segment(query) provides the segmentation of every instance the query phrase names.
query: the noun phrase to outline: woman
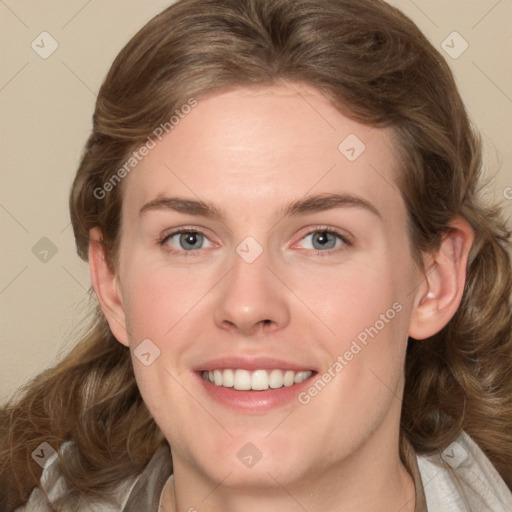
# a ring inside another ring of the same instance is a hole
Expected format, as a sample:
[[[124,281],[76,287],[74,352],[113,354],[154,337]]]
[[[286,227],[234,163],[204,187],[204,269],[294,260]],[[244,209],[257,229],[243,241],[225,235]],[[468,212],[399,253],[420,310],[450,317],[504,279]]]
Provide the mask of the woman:
[[[33,381],[20,399],[2,410],[2,505],[5,510],[197,511],[238,510],[506,511],[512,507],[512,410],[510,262],[505,246],[510,235],[497,210],[483,206],[478,195],[481,149],[446,63],[409,19],[380,0],[180,0],[149,22],[118,55],[98,95],[93,126],[71,191],[70,208],[79,256],[88,261],[98,306],[89,332],[65,360]]]

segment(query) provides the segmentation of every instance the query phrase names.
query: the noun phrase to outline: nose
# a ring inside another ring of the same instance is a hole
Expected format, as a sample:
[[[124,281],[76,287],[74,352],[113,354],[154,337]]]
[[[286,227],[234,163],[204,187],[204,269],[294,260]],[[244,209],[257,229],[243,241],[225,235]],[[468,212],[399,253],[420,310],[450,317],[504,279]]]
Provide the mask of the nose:
[[[236,254],[233,267],[222,282],[218,290],[214,312],[214,320],[216,325],[221,328],[243,336],[250,336],[260,332],[268,334],[284,327],[289,323],[290,316],[289,301],[289,292],[281,280],[276,276],[277,272],[269,269],[269,262],[265,252],[254,262],[248,263]]]

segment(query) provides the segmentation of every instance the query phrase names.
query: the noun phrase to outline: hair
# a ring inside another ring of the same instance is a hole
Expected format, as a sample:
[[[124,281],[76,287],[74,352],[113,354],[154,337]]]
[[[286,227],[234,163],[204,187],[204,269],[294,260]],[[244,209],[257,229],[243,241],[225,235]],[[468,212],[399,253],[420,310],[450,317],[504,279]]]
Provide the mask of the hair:
[[[93,123],[71,191],[70,208],[78,255],[87,261],[90,229],[100,227],[109,266],[116,268],[123,186],[113,186],[102,200],[97,193],[156,129],[192,98],[200,100],[208,95],[239,87],[261,87],[283,82],[308,84],[324,94],[340,112],[368,126],[391,128],[396,140],[400,190],[408,211],[411,242],[417,256],[438,249],[456,215],[467,220],[476,234],[467,266],[467,280],[460,308],[445,328],[425,341],[409,340],[405,365],[406,378],[400,430],[418,453],[432,453],[445,448],[464,429],[478,444],[512,488],[512,315],[510,303],[512,284],[508,246],[511,236],[498,208],[481,201],[481,141],[473,129],[447,63],[411,20],[382,0],[179,0],[147,23],[118,54],[98,93]],[[56,448],[66,441],[73,441],[74,458],[61,462],[70,490],[68,499],[80,497],[104,498],[124,479],[139,473],[165,439],[142,401],[135,381],[129,350],[115,339],[97,304],[88,330],[79,343],[58,365],[38,376],[0,411],[0,475],[8,510],[26,501],[41,475],[30,454],[43,440]]]

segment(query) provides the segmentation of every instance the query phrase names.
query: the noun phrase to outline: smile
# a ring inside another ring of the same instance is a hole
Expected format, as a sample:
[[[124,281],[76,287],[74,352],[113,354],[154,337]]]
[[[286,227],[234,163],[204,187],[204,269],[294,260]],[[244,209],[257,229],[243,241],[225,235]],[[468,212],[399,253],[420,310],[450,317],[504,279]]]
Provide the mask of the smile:
[[[264,391],[270,389],[279,389],[283,387],[290,387],[303,382],[313,375],[313,371],[299,371],[275,369],[260,369],[252,371],[241,369],[218,369],[214,370],[205,370],[200,373],[204,380],[219,387],[230,388],[241,391]]]

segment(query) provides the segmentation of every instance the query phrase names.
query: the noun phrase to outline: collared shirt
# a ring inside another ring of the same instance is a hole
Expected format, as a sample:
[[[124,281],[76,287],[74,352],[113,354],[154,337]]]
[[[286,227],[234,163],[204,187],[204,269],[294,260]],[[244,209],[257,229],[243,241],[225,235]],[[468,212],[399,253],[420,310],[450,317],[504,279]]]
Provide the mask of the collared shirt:
[[[457,439],[441,453],[429,455],[417,455],[411,445],[402,439],[401,449],[402,459],[413,478],[416,490],[416,501],[415,512],[512,512],[512,493],[483,452],[468,435],[462,432]],[[116,493],[115,504],[99,503],[86,503],[77,508],[73,505],[72,512],[158,512],[163,488],[168,479],[172,477],[172,462],[169,448],[166,444],[158,449],[142,473],[134,479],[120,485]],[[56,454],[41,476],[41,485],[46,491],[51,501],[55,500],[65,492],[65,483],[60,471]],[[27,504],[17,509],[16,512],[51,512],[44,495],[39,489],[34,489]],[[59,451],[64,458],[70,443],[64,443]]]

